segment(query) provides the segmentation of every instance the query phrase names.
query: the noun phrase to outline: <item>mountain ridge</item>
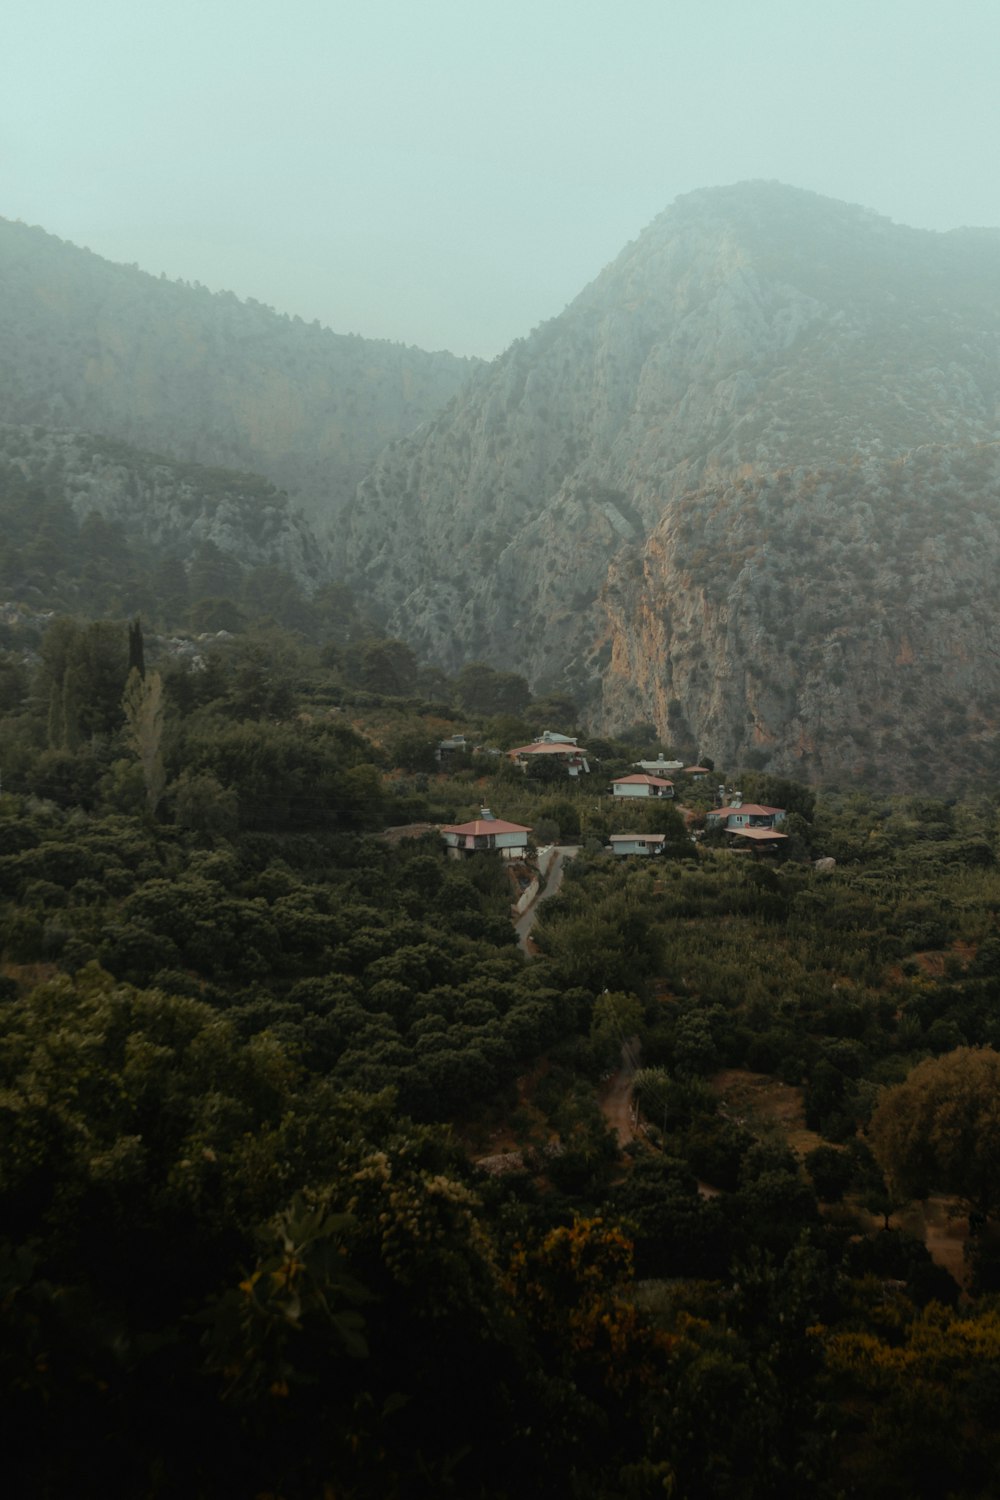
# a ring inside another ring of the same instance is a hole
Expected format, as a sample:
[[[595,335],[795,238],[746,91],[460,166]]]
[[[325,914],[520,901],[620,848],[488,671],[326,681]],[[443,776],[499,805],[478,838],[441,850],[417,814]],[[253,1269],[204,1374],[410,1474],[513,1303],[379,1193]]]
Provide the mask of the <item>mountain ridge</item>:
[[[747,183],[686,194],[658,216],[568,306],[487,365],[332,333],[234,297],[117,266],[30,227],[0,221],[0,416],[31,450],[49,448],[75,487],[69,498],[133,527],[147,520],[175,556],[183,550],[185,519],[171,497],[199,489],[198,536],[279,563],[308,586],[332,571],[346,579],[386,625],[434,664],[453,670],[473,658],[526,674],[536,689],[572,691],[589,725],[611,731],[631,718],[652,719],[665,741],[812,779],[869,773],[892,780],[904,749],[889,725],[870,724],[867,704],[897,723],[913,715],[913,740],[926,747],[941,722],[961,731],[954,763],[964,776],[997,760],[992,710],[999,654],[988,609],[990,568],[1000,568],[1000,513],[991,446],[1000,439],[1000,230],[963,228],[943,233],[894,224],[871,210],[774,183]],[[973,660],[958,675],[973,705],[965,720],[945,701],[943,642],[960,654],[974,640]],[[130,446],[130,454],[96,452],[99,476],[84,484],[80,464],[87,433]],[[282,500],[245,482],[248,470],[288,493],[326,543],[318,548]],[[154,472],[159,453],[166,462],[243,470],[228,476]],[[852,623],[853,636],[810,596],[824,587]],[[765,508],[767,542],[747,540],[747,518]],[[896,658],[910,654],[922,681],[896,682]],[[927,600],[927,630],[908,618],[914,589]],[[259,501],[269,512],[263,532],[250,514]]]
[[[446,668],[472,656],[526,672],[534,684],[559,684],[585,697],[591,720],[607,727],[620,718],[620,683],[607,692],[608,641],[622,612],[605,609],[605,588],[645,576],[654,537],[681,498],[785,470],[807,476],[823,466],[881,465],[919,448],[987,444],[1000,438],[1000,236],[912,230],[862,209],[778,185],[749,184],[691,194],[660,216],[557,317],[475,374],[463,394],[418,434],[388,448],[362,483],[347,522],[344,557],[348,576],[382,605],[390,627]],[[671,676],[671,663],[654,657],[632,707],[668,737],[671,727],[653,678]],[[729,733],[704,746],[728,758],[760,749],[752,736]],[[791,723],[776,728],[775,769],[802,769],[784,742]],[[684,717],[694,744],[716,732],[692,702]],[[854,764],[845,756],[831,758],[833,774]],[[682,573],[669,569],[669,587],[681,588]],[[752,567],[738,589],[755,587]],[[644,607],[637,581],[630,604]]]
[[[319,528],[327,530],[384,444],[424,422],[459,390],[476,361],[326,329],[228,292],[214,292],[112,262],[35,227],[0,218],[0,416],[8,422],[96,433],[181,461],[258,473],[285,491]]]

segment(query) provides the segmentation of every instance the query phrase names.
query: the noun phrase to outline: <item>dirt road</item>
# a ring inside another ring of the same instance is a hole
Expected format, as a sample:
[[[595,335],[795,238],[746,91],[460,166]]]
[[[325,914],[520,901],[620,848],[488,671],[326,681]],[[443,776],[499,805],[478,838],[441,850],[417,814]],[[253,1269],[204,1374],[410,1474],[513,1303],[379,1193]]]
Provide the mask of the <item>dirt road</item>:
[[[631,1099],[632,1080],[641,1060],[638,1037],[632,1037],[625,1042],[622,1047],[620,1068],[613,1073],[602,1088],[599,1095],[599,1104],[609,1126],[616,1134],[622,1148],[636,1137]]]
[[[637,1037],[631,1037],[623,1043],[621,1051],[621,1065],[606,1081],[599,1092],[599,1105],[622,1148],[636,1137],[631,1100],[632,1079],[641,1062],[640,1045]],[[532,956],[536,951],[529,937],[542,901],[558,893],[562,881],[565,861],[578,853],[578,846],[562,846],[556,853],[549,869],[546,886],[528,909],[514,922],[519,944],[527,955]]]
[[[557,851],[550,866],[545,887],[532,904],[514,923],[519,945],[527,955],[533,956],[535,949],[528,938],[542,902],[557,893],[562,882],[565,860],[575,857],[578,852],[578,846],[561,846]]]

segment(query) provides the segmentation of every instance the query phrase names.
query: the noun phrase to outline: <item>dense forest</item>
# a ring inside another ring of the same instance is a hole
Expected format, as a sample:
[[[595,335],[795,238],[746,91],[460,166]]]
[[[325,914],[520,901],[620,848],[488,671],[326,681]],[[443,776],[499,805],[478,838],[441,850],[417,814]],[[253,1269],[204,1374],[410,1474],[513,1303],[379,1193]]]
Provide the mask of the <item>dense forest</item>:
[[[596,769],[575,781],[547,765],[526,776],[502,753],[546,728],[574,733],[574,703],[475,662],[449,678],[379,631],[343,588],[305,596],[281,569],[240,570],[207,544],[184,567],[159,564],[114,529],[45,502],[11,487],[0,579],[13,598],[0,623],[0,1003],[4,1012],[0,1058],[0,1309],[6,1469],[15,1492],[48,1497],[101,1487],[137,1496],[597,1496],[987,1496],[1000,1486],[996,1409],[1000,1346],[995,1064],[1000,1043],[998,813],[992,788],[936,800],[930,767],[905,799],[807,788],[744,768],[718,768],[709,785],[677,775],[677,806],[622,807],[607,783],[664,747],[649,724],[586,745]],[[539,907],[529,951],[517,943],[510,908],[530,870],[487,855],[448,861],[436,827],[475,816],[482,805],[579,850]],[[701,827],[717,781],[789,812],[780,856],[738,855]],[[638,1121],[625,1140],[609,1126],[606,1092],[627,1048],[642,1061],[632,1081]],[[635,827],[667,834],[662,858],[623,860],[607,852],[608,834]],[[945,1267],[929,1250],[933,1210],[950,1215],[960,1250]],[[457,732],[468,745],[442,766],[434,749]]]

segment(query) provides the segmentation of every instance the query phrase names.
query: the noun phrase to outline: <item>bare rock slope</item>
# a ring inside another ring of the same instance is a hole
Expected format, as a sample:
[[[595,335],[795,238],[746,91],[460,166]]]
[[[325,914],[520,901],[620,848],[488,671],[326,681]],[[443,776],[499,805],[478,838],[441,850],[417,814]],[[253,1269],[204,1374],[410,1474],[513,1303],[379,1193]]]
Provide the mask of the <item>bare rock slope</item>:
[[[527,672],[535,684],[565,683],[586,700],[591,722],[606,728],[649,716],[672,743],[815,778],[869,771],[892,780],[899,755],[923,744],[930,754],[946,725],[959,772],[993,763],[1000,667],[991,596],[1000,556],[996,444],[1000,436],[1000,233],[977,229],[938,234],[897,226],[869,211],[773,184],[746,184],[686,196],[660,217],[563,312],[475,374],[464,394],[417,433],[389,447],[361,485],[347,519],[342,562],[398,632],[447,668],[476,656]]]

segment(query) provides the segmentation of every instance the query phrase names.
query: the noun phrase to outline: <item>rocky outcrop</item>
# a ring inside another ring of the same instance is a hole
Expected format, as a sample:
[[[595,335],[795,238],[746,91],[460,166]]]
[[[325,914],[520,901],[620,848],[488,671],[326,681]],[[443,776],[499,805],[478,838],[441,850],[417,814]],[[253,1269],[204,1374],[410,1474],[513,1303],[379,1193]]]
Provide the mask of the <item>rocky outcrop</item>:
[[[603,597],[609,654],[600,714],[607,725],[652,717],[677,745],[711,751],[721,765],[761,766],[812,781],[873,780],[912,787],[916,773],[938,790],[995,767],[1000,749],[1000,627],[994,584],[1000,572],[1000,445],[927,447],[895,460],[779,472],[684,496],[647,539],[638,557],[613,564]]]
[[[857,615],[856,654],[836,669],[857,686],[836,694],[818,675],[774,668],[774,630],[816,664],[845,654],[844,636],[823,601],[824,549],[802,540],[784,594],[770,596],[773,629],[752,618],[754,564],[745,543],[744,501],[776,483],[786,515],[815,514],[818,538],[827,535],[813,496],[831,486],[872,509],[861,531],[876,550],[890,532],[902,545],[912,529],[905,510],[891,513],[893,459],[934,446],[962,495],[962,450],[972,455],[1000,437],[1000,236],[983,230],[941,235],[898,227],[870,212],[774,184],[747,184],[688,196],[654,222],[567,310],[474,375],[466,392],[419,433],[389,448],[360,487],[346,526],[344,558],[349,575],[382,607],[390,627],[447,668],[474,657],[527,672],[533,683],[566,685],[587,702],[592,722],[608,727],[651,715],[664,735],[736,756],[751,749],[776,767],[826,775],[854,765],[864,752],[879,765],[890,747],[869,723],[872,744],[850,740],[865,729],[864,703],[880,704],[879,676],[914,637],[902,600],[918,597],[928,581],[887,556],[874,566],[863,545],[838,560],[836,599],[885,600]],[[709,527],[725,578],[746,581],[731,629],[735,597],[698,593],[683,528]],[[944,628],[949,607],[937,578],[937,642],[957,642],[964,622]],[[941,653],[925,631],[919,637],[932,676]],[[981,490],[985,528],[991,534],[997,503]],[[704,684],[683,658],[699,646]]]

